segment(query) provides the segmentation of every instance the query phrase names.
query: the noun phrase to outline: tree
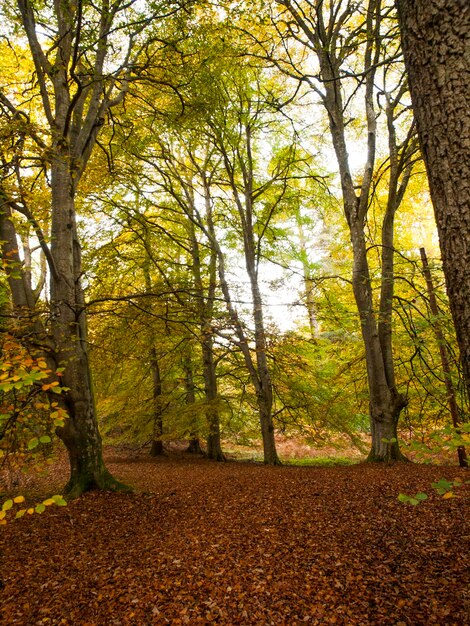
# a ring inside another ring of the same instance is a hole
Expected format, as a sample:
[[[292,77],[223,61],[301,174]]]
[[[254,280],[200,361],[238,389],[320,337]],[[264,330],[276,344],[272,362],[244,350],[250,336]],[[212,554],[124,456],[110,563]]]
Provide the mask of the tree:
[[[392,306],[394,286],[394,219],[404,195],[411,175],[415,149],[412,127],[400,128],[397,122],[406,110],[403,99],[406,89],[401,76],[395,73],[394,66],[398,59],[394,26],[388,18],[390,7],[379,0],[370,0],[360,3],[337,0],[326,4],[321,0],[279,0],[280,12],[273,18],[284,53],[278,56],[275,49],[268,50],[268,56],[281,70],[309,87],[317,96],[327,112],[331,139],[338,166],[344,213],[349,228],[353,257],[352,286],[359,316],[365,352],[370,398],[370,417],[372,441],[369,461],[403,460],[397,440],[397,426],[400,414],[407,403],[405,395],[397,388],[392,346]],[[367,225],[377,179],[377,148],[380,129],[380,118],[382,114],[388,145],[388,193],[383,214],[381,233],[381,281],[379,302],[375,299],[370,263],[370,252]],[[364,165],[356,172],[349,154],[358,147],[353,145],[360,128],[364,146]],[[360,105],[365,115],[358,125],[357,109]]]
[[[98,429],[88,356],[86,311],[82,283],[81,247],[77,230],[76,198],[80,183],[107,115],[125,96],[133,67],[141,46],[140,34],[158,16],[138,8],[135,2],[101,0],[97,5],[86,0],[57,2],[51,7],[26,0],[18,0],[16,18],[25,37],[34,67],[33,84],[38,84],[34,99],[44,126],[39,132],[29,128],[29,134],[38,154],[36,162],[40,175],[47,171],[50,183],[50,244],[29,209],[27,197],[19,186],[17,197],[2,191],[2,236],[5,254],[18,249],[14,224],[10,216],[11,209],[24,214],[33,225],[48,262],[50,279],[51,333],[43,343],[51,368],[64,367],[62,382],[64,388],[63,403],[69,417],[56,431],[68,450],[71,473],[66,489],[69,496],[76,496],[90,488],[123,488],[106,470],[102,457],[101,440]],[[15,308],[30,317],[35,305],[23,276],[21,264],[9,269],[9,277]],[[1,92],[1,101],[4,113],[29,125],[28,97],[18,104],[13,96]],[[36,327],[36,339],[47,329]],[[10,165],[15,172],[21,171],[17,162]],[[47,37],[43,36],[44,24],[47,24]]]
[[[427,171],[431,196],[435,212],[447,290],[456,331],[467,390],[470,397],[470,146],[470,6],[466,0],[429,0],[425,3],[414,0],[397,0],[404,55],[421,148]]]

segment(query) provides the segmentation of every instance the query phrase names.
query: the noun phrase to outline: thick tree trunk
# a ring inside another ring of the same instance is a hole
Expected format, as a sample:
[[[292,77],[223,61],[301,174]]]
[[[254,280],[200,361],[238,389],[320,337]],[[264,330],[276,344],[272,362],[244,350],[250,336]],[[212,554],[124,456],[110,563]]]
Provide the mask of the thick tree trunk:
[[[373,417],[371,420],[371,426],[372,444],[370,452],[367,458],[368,462],[379,462],[408,461],[402,454],[399,448],[397,432],[397,426],[400,413],[401,407],[394,408],[392,397],[386,411],[377,412],[376,407],[371,407],[370,412]]]
[[[108,38],[113,29],[113,22],[123,8],[117,2],[112,9],[105,2],[90,9],[101,18],[83,21],[80,3],[65,0],[47,5],[45,14],[41,14],[42,8],[29,0],[17,0],[18,14],[27,37],[42,106],[39,117],[47,122],[51,142],[46,146],[41,139],[35,138],[50,166],[51,208],[51,241],[50,248],[30,218],[43,250],[47,254],[50,273],[51,310],[50,323],[54,345],[49,354],[63,370],[63,393],[56,397],[67,410],[69,416],[64,426],[56,430],[68,449],[72,474],[67,486],[68,495],[76,496],[90,488],[123,488],[110,475],[103,463],[101,441],[98,429],[87,350],[86,314],[81,281],[80,247],[77,236],[74,194],[91,155],[107,111],[121,102],[127,88],[125,77],[127,62],[110,75],[106,70],[109,48]],[[42,37],[44,20],[48,21],[48,38]],[[129,37],[128,60],[130,64],[133,37]],[[87,62],[82,65],[83,54],[87,54]]]
[[[64,402],[69,416],[64,426],[57,428],[57,433],[66,446],[70,461],[70,476],[65,492],[70,497],[75,497],[90,489],[120,489],[125,488],[109,474],[104,464],[102,456],[102,443],[98,428],[88,356],[86,323],[83,294],[81,284],[81,254],[76,230],[73,183],[68,167],[67,156],[54,159],[51,170],[52,210],[51,252],[58,275],[51,275],[51,324],[57,365],[64,368],[62,383],[66,389],[63,393]]]
[[[470,134],[470,5],[468,0],[397,0],[405,61],[421,147],[428,175],[430,190],[435,213],[447,290],[456,331],[467,390],[470,398]]]

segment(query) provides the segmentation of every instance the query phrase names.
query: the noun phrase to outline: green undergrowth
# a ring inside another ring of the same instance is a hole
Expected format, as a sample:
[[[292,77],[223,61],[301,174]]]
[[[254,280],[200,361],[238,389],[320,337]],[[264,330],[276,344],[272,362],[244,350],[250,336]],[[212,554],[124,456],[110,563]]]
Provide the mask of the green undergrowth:
[[[282,460],[283,464],[288,466],[307,467],[323,467],[346,466],[352,465],[358,463],[358,459],[338,456],[339,457],[310,457],[287,459]]]
[[[349,466],[358,463],[361,459],[342,456],[319,456],[315,457],[281,457],[281,462],[283,466],[306,467],[324,467]],[[263,454],[255,452],[245,454],[228,450],[229,451],[225,451],[228,458],[240,462],[263,463]]]

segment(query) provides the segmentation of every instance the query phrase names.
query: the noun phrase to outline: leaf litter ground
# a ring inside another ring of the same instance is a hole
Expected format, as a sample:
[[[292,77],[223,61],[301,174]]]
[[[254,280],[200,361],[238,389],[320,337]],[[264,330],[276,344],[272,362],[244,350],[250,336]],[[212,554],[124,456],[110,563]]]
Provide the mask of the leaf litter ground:
[[[470,625],[470,599],[468,498],[442,500],[435,494],[417,508],[397,502],[399,492],[430,491],[430,482],[443,478],[468,477],[462,469],[407,464],[385,467],[364,464],[330,468],[268,467],[251,463],[216,463],[183,455],[154,459],[142,456],[132,458],[109,452],[107,462],[113,474],[137,489],[132,495],[92,492],[62,508],[50,508],[42,515],[30,515],[0,529],[1,578],[0,619],[1,624],[95,626],[182,624],[266,625],[325,624],[364,625]]]

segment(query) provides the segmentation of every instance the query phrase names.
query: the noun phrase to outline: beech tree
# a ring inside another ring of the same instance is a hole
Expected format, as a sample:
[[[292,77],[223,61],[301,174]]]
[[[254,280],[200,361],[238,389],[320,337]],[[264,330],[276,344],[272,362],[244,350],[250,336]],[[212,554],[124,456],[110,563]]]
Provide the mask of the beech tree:
[[[470,397],[470,143],[470,4],[465,0],[397,0],[405,62],[421,147],[428,175],[430,191],[435,213],[447,290],[456,331],[467,390]]]
[[[325,3],[321,0],[279,0],[279,12],[272,16],[279,40],[278,48],[262,43],[266,55],[284,73],[299,81],[315,94],[326,110],[331,139],[338,166],[344,213],[349,229],[353,255],[352,286],[359,316],[365,352],[370,398],[370,416],[372,443],[369,459],[375,461],[399,460],[403,458],[398,446],[397,426],[400,413],[407,403],[406,396],[397,388],[392,346],[392,304],[394,285],[394,219],[406,190],[412,170],[414,150],[413,129],[399,130],[397,122],[407,108],[402,101],[406,89],[400,76],[392,69],[398,58],[394,24],[389,20],[390,6],[379,0],[371,0],[362,3],[337,1]],[[380,249],[381,263],[381,291],[379,301],[375,300],[369,258],[368,215],[372,203],[377,175],[377,151],[380,115],[384,120],[384,128],[388,143],[388,195],[382,222]],[[364,164],[355,168],[350,154],[358,148],[352,142],[354,134],[362,136]],[[364,116],[358,133],[357,115]],[[355,126],[355,133],[348,130],[351,125]]]
[[[69,496],[76,496],[89,488],[123,488],[106,469],[103,460],[88,359],[86,311],[82,283],[81,247],[77,230],[76,198],[80,183],[109,112],[124,99],[135,63],[145,42],[142,38],[142,32],[162,14],[158,8],[143,7],[135,1],[97,2],[63,0],[50,6],[28,0],[17,0],[16,19],[25,38],[34,67],[33,84],[38,86],[34,104],[39,107],[38,119],[45,124],[38,132],[30,124],[27,132],[37,152],[38,173],[47,173],[50,190],[50,243],[34,215],[29,211],[28,200],[20,185],[10,193],[4,188],[2,195],[2,234],[4,255],[19,249],[11,210],[22,212],[33,225],[48,263],[50,287],[50,332],[36,320],[36,342],[40,334],[47,337],[42,342],[52,369],[62,368],[63,403],[69,417],[57,433],[66,446],[70,460],[71,474],[66,490]],[[35,303],[24,277],[22,262],[18,257],[8,271],[14,306],[26,317],[34,317]],[[29,126],[28,95],[9,94],[2,90],[0,97],[4,114]],[[12,163],[13,170],[22,173],[17,164]],[[169,4],[166,15],[176,10]]]

